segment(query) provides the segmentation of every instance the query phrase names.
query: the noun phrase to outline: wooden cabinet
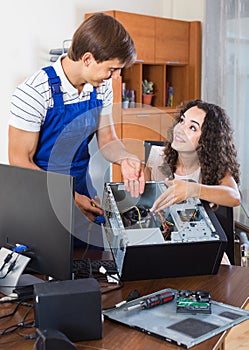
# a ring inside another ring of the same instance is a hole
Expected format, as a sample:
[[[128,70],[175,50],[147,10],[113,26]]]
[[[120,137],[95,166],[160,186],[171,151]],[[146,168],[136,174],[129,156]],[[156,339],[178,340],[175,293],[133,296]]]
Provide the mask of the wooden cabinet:
[[[190,22],[177,20],[160,18],[156,18],[155,33],[155,62],[169,62],[187,64],[189,59],[189,43],[190,39],[189,34],[189,30]]]
[[[144,161],[144,140],[166,141],[168,139],[167,134],[169,128],[172,124],[175,118],[175,113],[173,109],[170,113],[153,107],[146,108],[131,108],[122,110],[122,125],[121,138],[129,152],[137,154],[140,160]]]
[[[112,80],[113,92],[113,105],[112,110],[113,120],[115,127],[115,131],[120,140],[122,137],[122,121],[121,123],[122,113],[121,97],[120,93],[122,80],[120,75],[119,79]],[[113,164],[112,166],[111,177],[113,181],[116,181],[121,182],[122,180],[120,169],[120,165]]]
[[[155,62],[155,18],[151,16],[141,15],[136,14],[117,11],[114,11],[114,16],[119,22],[123,24],[125,28],[126,28],[133,39],[137,52],[137,59],[142,60],[146,62]]]
[[[134,90],[136,98],[136,103],[142,103],[142,80],[146,79],[154,82],[154,93],[152,105],[158,107],[163,107],[167,106],[167,94],[169,86],[172,86],[174,90],[173,107],[190,100],[200,98],[201,56],[201,23],[198,21],[185,21],[118,11],[106,11],[104,12],[114,17],[123,24],[134,40],[137,52],[137,62],[131,67],[122,71],[122,79],[127,85],[127,89]],[[85,17],[91,16],[91,14],[86,14]],[[119,92],[121,96],[121,88]]]
[[[157,108],[148,106],[148,107],[135,108],[121,109],[121,121],[117,123],[117,116],[114,117],[115,125],[117,134],[124,144],[129,152],[136,154],[142,162],[144,161],[145,155],[144,140],[166,141],[168,139],[167,134],[169,128],[172,124],[175,118],[175,109],[165,111]],[[119,166],[113,164],[112,171],[112,181],[123,181]]]
[[[176,109],[169,110],[171,109],[167,109],[167,111],[161,111],[160,126],[160,141],[165,141],[169,139],[168,137],[168,133],[170,126],[171,128],[173,124],[177,114],[178,113],[174,110]]]
[[[147,110],[143,108],[131,108],[127,109],[123,109],[122,118],[122,140],[129,152],[134,153],[144,162],[144,147],[143,142],[145,139],[152,140],[160,140],[161,138],[160,131],[161,133],[161,115],[160,111],[155,108],[152,108]]]
[[[190,94],[190,87],[188,78],[189,74],[189,70],[188,65],[175,63],[176,64],[150,64],[138,62],[131,67],[122,71],[122,79],[126,84],[126,88],[129,90],[135,90],[136,103],[142,103],[142,80],[146,79],[154,82],[154,94],[152,100],[152,105],[159,108],[167,106],[168,95],[167,93],[169,86],[173,86],[174,90],[173,103],[173,107],[176,107],[185,101],[199,97],[197,90],[198,88],[191,90],[192,97]]]
[[[168,90],[171,85],[174,91],[173,100],[173,107],[176,107],[185,102],[193,99],[200,98],[200,90],[201,84],[200,80],[201,74],[201,45],[200,22],[183,22],[181,32],[187,31],[184,41],[175,40],[169,42],[162,36],[156,39],[156,58],[154,63],[149,63],[145,61],[136,63],[131,67],[122,71],[122,78],[126,85],[127,89],[134,90],[137,103],[142,103],[142,80],[146,79],[154,82],[154,93],[152,105],[158,108],[168,106]],[[161,23],[161,32],[168,32],[166,27],[163,31]],[[173,21],[166,21],[164,26]],[[191,34],[191,40],[189,34]]]
[[[110,15],[114,17],[124,26],[131,36],[134,42],[136,48],[137,54],[137,60],[141,60],[153,63],[155,60],[155,17],[146,15],[142,15],[133,13],[118,11],[102,11],[105,13]],[[84,16],[87,18],[93,14],[89,13]]]

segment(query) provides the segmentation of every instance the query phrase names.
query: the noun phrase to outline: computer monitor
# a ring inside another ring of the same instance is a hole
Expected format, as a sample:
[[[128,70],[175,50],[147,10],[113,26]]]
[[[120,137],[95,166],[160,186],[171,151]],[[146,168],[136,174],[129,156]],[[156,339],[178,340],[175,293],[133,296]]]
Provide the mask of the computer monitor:
[[[17,244],[21,244],[28,247],[28,252],[26,253],[31,259],[28,265],[28,270],[33,272],[51,277],[58,280],[72,279],[72,241],[74,206],[74,178],[69,175],[67,175],[0,164],[0,247],[11,248]]]

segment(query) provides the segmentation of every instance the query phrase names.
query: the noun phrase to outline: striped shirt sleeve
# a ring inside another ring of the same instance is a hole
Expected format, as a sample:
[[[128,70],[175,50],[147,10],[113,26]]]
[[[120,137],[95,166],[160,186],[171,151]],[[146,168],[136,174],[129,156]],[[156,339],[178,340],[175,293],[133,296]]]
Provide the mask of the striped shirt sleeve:
[[[18,86],[15,90],[12,96],[11,103],[9,125],[13,126],[20,129],[27,131],[36,132],[40,131],[41,124],[44,120],[47,110],[49,102],[49,90],[47,85],[47,91],[43,88],[46,86],[47,78],[44,72],[40,72],[27,80]]]

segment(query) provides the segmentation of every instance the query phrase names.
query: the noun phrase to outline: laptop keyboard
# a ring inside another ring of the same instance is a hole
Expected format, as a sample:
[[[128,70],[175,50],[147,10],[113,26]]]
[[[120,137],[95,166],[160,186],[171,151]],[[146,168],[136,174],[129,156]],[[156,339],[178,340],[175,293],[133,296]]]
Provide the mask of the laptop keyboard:
[[[73,261],[73,272],[76,274],[81,274],[85,275],[94,274],[100,274],[99,269],[102,265],[105,268],[108,274],[116,274],[117,270],[115,262],[112,260],[99,260],[85,259],[81,260],[75,259]]]

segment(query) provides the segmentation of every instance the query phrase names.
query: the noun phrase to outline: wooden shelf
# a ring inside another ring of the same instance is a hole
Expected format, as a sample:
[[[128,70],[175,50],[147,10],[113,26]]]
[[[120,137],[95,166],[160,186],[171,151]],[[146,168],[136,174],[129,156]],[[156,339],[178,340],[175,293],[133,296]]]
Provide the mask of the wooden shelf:
[[[167,107],[167,83],[174,88],[173,108],[174,108],[184,102],[191,99],[189,82],[188,78],[189,74],[189,69],[187,64],[158,64],[136,63],[133,66],[122,71],[122,81],[126,83],[126,88],[129,90],[135,90],[136,103],[142,103],[142,80],[146,79],[154,82],[154,94],[152,102],[153,106],[161,108]],[[194,95],[193,98],[197,98]]]

